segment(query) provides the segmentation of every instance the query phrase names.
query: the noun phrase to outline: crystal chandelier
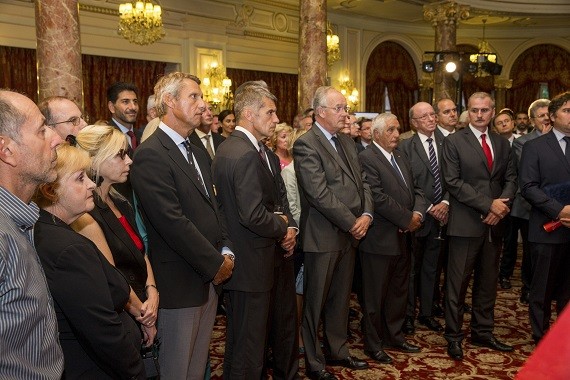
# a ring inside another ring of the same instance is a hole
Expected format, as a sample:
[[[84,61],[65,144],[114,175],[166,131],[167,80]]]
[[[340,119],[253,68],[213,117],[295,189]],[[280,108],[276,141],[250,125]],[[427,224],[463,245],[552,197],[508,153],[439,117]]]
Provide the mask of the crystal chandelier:
[[[503,66],[496,64],[497,58],[496,53],[491,53],[491,49],[489,44],[485,39],[485,31],[486,19],[482,19],[483,27],[483,37],[481,41],[478,45],[479,50],[477,54],[471,54],[469,60],[476,65],[477,68],[473,75],[476,77],[486,77],[490,75],[500,75],[501,70]]]
[[[341,94],[346,97],[348,107],[350,108],[350,112],[355,112],[358,106],[359,102],[359,94],[358,90],[354,87],[354,83],[347,74],[341,78],[339,84]]]
[[[119,23],[118,34],[122,36],[130,42],[140,45],[149,45],[159,40],[165,36],[161,17],[162,11],[160,5],[154,5],[149,1],[137,1],[136,3],[128,2],[119,5],[119,15],[120,19]]]
[[[327,23],[327,34],[326,38],[327,48],[327,63],[329,67],[333,65],[336,62],[340,60],[340,55],[339,38],[337,34],[333,34],[330,23]]]
[[[217,113],[225,109],[233,109],[233,94],[231,90],[232,83],[231,79],[227,77],[224,67],[214,60],[208,66],[206,70],[206,77],[203,78],[202,83],[202,87],[204,94],[204,100],[211,104],[215,112]]]

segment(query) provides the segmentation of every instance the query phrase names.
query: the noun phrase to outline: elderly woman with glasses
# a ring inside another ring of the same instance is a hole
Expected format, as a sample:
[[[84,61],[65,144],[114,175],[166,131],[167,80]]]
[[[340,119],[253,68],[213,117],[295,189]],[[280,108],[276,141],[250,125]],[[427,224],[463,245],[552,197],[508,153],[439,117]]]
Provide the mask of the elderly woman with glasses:
[[[151,266],[145,251],[143,239],[137,228],[134,211],[130,203],[113,188],[114,184],[126,182],[132,160],[127,154],[128,144],[124,134],[112,126],[90,125],[81,130],[75,140],[78,149],[86,151],[92,159],[90,174],[98,185],[93,193],[95,207],[76,221],[72,226],[76,231],[92,240],[103,253],[110,263],[117,267],[125,276],[131,288],[130,304],[133,317],[140,322],[146,345],[152,344],[156,335],[156,322],[158,310],[159,296]]]
[[[58,321],[59,337],[65,360],[64,375],[66,379],[116,379],[121,378],[142,379],[146,377],[140,353],[141,335],[135,323],[126,312],[130,289],[124,275],[109,263],[93,242],[73,230],[69,225],[94,207],[93,192],[95,185],[86,173],[90,166],[90,160],[88,154],[66,144],[59,147],[56,167],[57,177],[55,182],[41,185],[34,199],[41,208],[40,217],[35,227],[35,245],[42,264],[54,303]]]

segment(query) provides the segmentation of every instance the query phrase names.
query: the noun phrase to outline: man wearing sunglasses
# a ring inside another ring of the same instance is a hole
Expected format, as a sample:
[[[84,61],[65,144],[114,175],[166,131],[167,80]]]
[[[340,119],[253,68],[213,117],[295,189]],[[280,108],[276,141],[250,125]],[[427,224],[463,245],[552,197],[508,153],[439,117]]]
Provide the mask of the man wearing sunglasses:
[[[46,125],[51,126],[56,133],[64,140],[65,140],[68,135],[76,136],[80,130],[87,126],[89,119],[83,115],[79,107],[72,101],[67,98],[60,96],[53,96],[45,99],[38,104],[38,107],[43,115],[46,119]]]

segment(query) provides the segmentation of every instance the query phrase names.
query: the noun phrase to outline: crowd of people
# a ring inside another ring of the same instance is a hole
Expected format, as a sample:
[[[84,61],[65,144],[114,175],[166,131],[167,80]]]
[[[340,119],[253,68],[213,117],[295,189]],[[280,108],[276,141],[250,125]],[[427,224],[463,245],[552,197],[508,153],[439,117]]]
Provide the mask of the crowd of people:
[[[335,379],[335,365],[357,370],[369,368],[369,362],[351,355],[347,338],[350,294],[355,290],[362,313],[361,326],[366,357],[383,365],[394,361],[386,349],[415,354],[423,348],[407,341],[417,322],[446,337],[449,358],[463,360],[464,313],[471,313],[470,344],[508,353],[514,348],[493,335],[497,287],[509,290],[516,261],[519,231],[523,242],[521,303],[528,305],[532,339],[538,343],[549,329],[552,300],[559,314],[570,300],[570,232],[570,92],[533,102],[526,112],[496,111],[492,95],[478,91],[468,98],[464,125],[452,99],[416,103],[409,109],[410,132],[403,136],[399,116],[386,112],[369,119],[350,114],[345,97],[330,85],[316,89],[311,107],[296,117],[292,126],[278,121],[278,100],[264,81],[247,81],[236,89],[234,108],[215,115],[212,106],[203,100],[198,77],[174,71],[159,79],[147,104],[147,127],[134,128],[140,110],[138,89],[131,83],[116,82],[107,91],[110,119],[91,124],[72,100],[54,96],[35,104],[26,96],[4,89],[0,93],[0,377],[35,379],[123,378],[210,379],[209,349],[216,313],[221,308],[227,315],[223,376],[228,379],[260,379],[270,371],[274,379],[300,379],[298,355],[304,353],[307,378]],[[466,303],[467,287],[472,286],[472,298]]]

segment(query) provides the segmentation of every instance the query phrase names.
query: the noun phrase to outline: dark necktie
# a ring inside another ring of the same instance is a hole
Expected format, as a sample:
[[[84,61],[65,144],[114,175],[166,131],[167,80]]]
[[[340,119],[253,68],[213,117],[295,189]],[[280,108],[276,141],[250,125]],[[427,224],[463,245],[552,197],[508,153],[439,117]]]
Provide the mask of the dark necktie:
[[[265,166],[269,168],[270,172],[272,172],[267,157],[266,150],[266,146],[260,141],[258,142],[259,148],[259,152],[260,158]]]
[[[206,143],[206,149],[208,153],[209,154],[211,159],[215,158],[214,157],[214,152],[212,147],[210,141],[211,136],[208,134],[203,137],[205,139]]]
[[[350,171],[350,166],[347,158],[340,142],[337,136],[332,136],[331,138],[335,145],[336,150],[340,157]]]
[[[484,154],[485,154],[489,171],[492,171],[493,160],[491,150],[489,146],[486,141],[486,134],[482,134],[481,136],[482,142],[482,146]]]
[[[441,178],[437,160],[434,147],[432,143],[433,139],[429,137],[426,141],[428,142],[429,157],[429,161],[431,170],[434,177],[434,195],[433,204],[437,204],[441,201],[442,193]]]
[[[565,156],[568,163],[570,164],[570,138],[569,136],[565,136],[563,139],[566,141]]]
[[[407,187],[407,184],[404,178],[402,173],[399,168],[396,162],[393,153],[391,156],[391,164],[393,167],[395,171],[402,180]]]
[[[136,149],[137,145],[137,142],[136,137],[133,131],[131,130],[130,130],[125,133],[129,136],[131,143],[131,147],[133,150]]]
[[[183,144],[186,150],[188,158],[188,162],[197,178],[199,182],[202,186],[205,191],[206,195],[210,196],[205,185],[202,177],[199,172],[194,163],[194,158],[193,153],[190,142],[186,139],[183,143]]]

